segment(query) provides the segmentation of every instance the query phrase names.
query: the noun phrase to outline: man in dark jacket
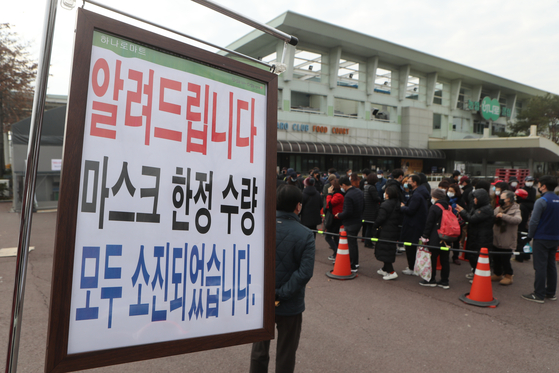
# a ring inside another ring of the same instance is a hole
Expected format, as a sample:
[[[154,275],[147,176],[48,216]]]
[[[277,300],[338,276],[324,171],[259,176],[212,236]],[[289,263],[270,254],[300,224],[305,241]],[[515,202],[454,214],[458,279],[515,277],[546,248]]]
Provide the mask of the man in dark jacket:
[[[462,176],[460,179],[459,184],[462,194],[462,198],[464,202],[466,205],[466,209],[470,211],[470,206],[468,206],[469,198],[469,196],[473,189],[473,187],[468,176]]]
[[[492,246],[493,242],[493,234],[494,212],[490,204],[490,198],[488,192],[484,189],[477,189],[472,193],[474,210],[470,213],[458,205],[456,206],[456,210],[460,213],[461,217],[468,223],[468,231],[467,250],[475,251],[479,252],[484,247],[489,250]],[[475,254],[467,253],[466,256],[470,263],[473,272],[465,276],[470,279],[473,279],[475,269],[477,265],[479,254]],[[483,182],[481,180],[478,185]]]
[[[343,192],[345,192],[343,211],[335,216],[342,220],[342,222],[348,237],[348,246],[352,272],[357,272],[359,265],[359,255],[357,238],[351,238],[357,236],[362,225],[362,215],[364,208],[364,199],[363,192],[357,188],[353,187],[349,177],[345,176],[340,178],[339,182]]]
[[[414,174],[410,176],[408,183],[409,183],[413,191],[412,195],[406,204],[401,203],[401,211],[403,215],[402,229],[400,238],[402,242],[410,242],[416,245],[424,230],[428,212],[428,203],[430,195],[425,186],[421,184],[421,180],[419,176]],[[414,267],[416,256],[417,246],[405,246],[406,254],[408,263],[408,267],[401,272],[409,276],[414,274]]]
[[[312,230],[316,230],[318,225],[322,223],[321,210],[323,206],[321,198],[315,187],[315,179],[309,177],[303,181],[305,186],[303,193],[302,207],[300,217],[302,224]],[[314,231],[313,235],[316,239],[316,234]]]
[[[397,187],[399,191],[399,194],[400,202],[406,202],[404,193],[404,189],[402,183],[401,183],[404,177],[404,175],[403,170],[398,168],[393,170],[391,175],[391,179],[387,180],[386,187],[392,186],[392,185]]]
[[[558,184],[556,177],[549,176],[545,176],[540,179],[538,188],[541,194],[541,198],[536,201],[529,224],[528,239],[533,239],[532,247],[533,249],[533,264],[535,272],[534,292],[526,295],[522,295],[522,298],[539,303],[544,303],[545,299],[552,300],[556,300],[557,277],[556,252],[559,245],[559,197],[554,192]]]
[[[275,320],[278,332],[277,339],[276,372],[294,372],[296,353],[300,337],[302,321],[302,313],[305,309],[305,288],[313,273],[315,253],[315,242],[311,231],[300,223],[298,217],[302,203],[302,193],[294,186],[287,185],[278,187],[276,203],[276,258],[275,289],[276,297]],[[270,341],[253,343],[251,356],[250,373],[268,372]]]

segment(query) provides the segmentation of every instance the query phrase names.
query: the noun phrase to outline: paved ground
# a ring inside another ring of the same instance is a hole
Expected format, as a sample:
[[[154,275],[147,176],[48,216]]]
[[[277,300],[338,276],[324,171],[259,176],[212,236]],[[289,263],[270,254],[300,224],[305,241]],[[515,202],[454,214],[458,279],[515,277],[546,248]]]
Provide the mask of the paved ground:
[[[322,236],[318,236],[315,274],[307,288],[307,310],[304,314],[303,330],[296,371],[301,372],[503,372],[559,372],[559,302],[548,302],[542,305],[521,300],[520,295],[532,291],[533,271],[531,263],[512,263],[515,271],[514,286],[493,286],[493,294],[502,302],[496,309],[480,308],[464,304],[457,298],[471,287],[464,276],[469,270],[466,262],[459,266],[451,264],[450,290],[418,286],[418,278],[401,275],[396,281],[384,281],[376,272],[380,267],[371,250],[360,247],[361,259],[359,277],[351,281],[331,281],[324,274],[333,267],[327,259],[330,254]],[[34,213],[31,243],[36,249],[30,254],[25,299],[18,372],[43,372],[44,363],[56,212]],[[250,345],[235,347],[92,370],[90,372],[248,372]],[[0,336],[0,370],[5,366],[16,258],[0,258]],[[10,204],[0,202],[0,248],[17,246],[19,215],[9,212]],[[398,273],[406,266],[404,257],[399,255],[395,264]]]

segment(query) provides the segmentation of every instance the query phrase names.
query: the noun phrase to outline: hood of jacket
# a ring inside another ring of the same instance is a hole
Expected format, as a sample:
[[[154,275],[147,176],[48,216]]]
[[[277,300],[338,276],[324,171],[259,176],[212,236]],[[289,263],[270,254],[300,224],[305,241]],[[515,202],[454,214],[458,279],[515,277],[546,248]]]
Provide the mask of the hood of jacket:
[[[473,197],[477,199],[476,209],[490,204],[490,197],[488,193],[485,189],[476,189],[473,193]]]
[[[314,195],[318,193],[315,187],[313,185],[312,187],[308,186],[310,187],[306,187],[303,189],[303,193],[309,195],[313,196]]]

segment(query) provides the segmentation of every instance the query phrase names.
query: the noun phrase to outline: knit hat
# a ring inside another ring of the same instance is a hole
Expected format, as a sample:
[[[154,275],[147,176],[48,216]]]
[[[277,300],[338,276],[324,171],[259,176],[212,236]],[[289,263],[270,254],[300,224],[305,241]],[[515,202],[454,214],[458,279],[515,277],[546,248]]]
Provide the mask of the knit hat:
[[[470,179],[469,178],[469,177],[465,175],[466,176],[462,176],[459,180],[459,182],[460,184]]]
[[[315,182],[314,178],[310,177],[307,177],[304,181],[304,185],[307,186],[314,186]]]
[[[446,196],[446,194],[444,190],[439,188],[435,188],[431,193],[431,195],[434,199],[435,198],[438,200],[444,200]]]

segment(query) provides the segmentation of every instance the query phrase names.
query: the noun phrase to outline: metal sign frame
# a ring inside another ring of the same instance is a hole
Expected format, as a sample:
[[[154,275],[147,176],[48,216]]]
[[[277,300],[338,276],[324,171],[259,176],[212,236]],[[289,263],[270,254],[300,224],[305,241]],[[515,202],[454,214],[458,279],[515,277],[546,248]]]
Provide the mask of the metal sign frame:
[[[54,257],[45,372],[66,372],[150,359],[272,339],[274,334],[275,242],[275,189],[277,100],[277,75],[263,70],[138,28],[79,8],[69,102],[66,123],[66,128]],[[94,31],[99,31],[121,37],[175,56],[198,62],[208,66],[260,82],[267,86],[266,110],[266,151],[264,164],[266,184],[263,201],[265,206],[264,241],[263,328],[231,333],[81,353],[68,354],[69,332],[76,230],[79,201],[79,194],[88,86]]]

